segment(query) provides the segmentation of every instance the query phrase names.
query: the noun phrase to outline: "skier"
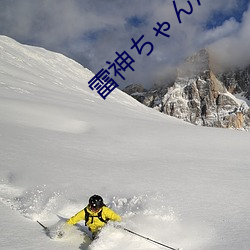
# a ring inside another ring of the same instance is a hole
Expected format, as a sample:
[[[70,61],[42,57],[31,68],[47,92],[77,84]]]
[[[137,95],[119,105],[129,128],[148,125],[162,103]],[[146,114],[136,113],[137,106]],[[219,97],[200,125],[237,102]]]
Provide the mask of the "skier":
[[[75,224],[81,220],[85,220],[85,224],[89,229],[92,233],[92,238],[94,239],[97,235],[101,228],[105,226],[106,223],[110,220],[119,222],[121,221],[121,217],[112,210],[110,208],[106,207],[101,196],[97,195],[94,195],[89,198],[89,203],[86,207],[70,218],[67,222],[67,224],[71,225]]]

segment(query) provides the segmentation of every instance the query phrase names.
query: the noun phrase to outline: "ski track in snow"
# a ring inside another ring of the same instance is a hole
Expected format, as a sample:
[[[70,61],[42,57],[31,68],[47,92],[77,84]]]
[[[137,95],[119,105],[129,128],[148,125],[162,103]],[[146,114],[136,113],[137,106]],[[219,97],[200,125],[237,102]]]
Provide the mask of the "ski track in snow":
[[[31,107],[30,103],[10,101],[6,100],[1,102],[0,111],[8,108],[9,112],[1,119],[4,121],[13,122],[30,127],[44,129],[61,132],[71,133],[75,134],[87,132],[90,128],[90,126],[87,122],[79,120],[74,119],[66,115],[64,110],[56,108],[52,108],[48,105],[34,104]],[[20,114],[20,107],[23,110]]]

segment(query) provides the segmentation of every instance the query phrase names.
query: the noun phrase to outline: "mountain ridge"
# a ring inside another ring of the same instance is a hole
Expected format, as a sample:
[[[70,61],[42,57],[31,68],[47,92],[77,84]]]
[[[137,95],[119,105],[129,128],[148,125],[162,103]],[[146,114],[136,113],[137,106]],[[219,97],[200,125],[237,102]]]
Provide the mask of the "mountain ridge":
[[[235,69],[230,71],[218,72],[214,69],[209,50],[202,49],[186,59],[176,70],[176,78],[170,86],[168,84],[159,86],[155,86],[149,90],[145,90],[141,91],[140,85],[136,85],[127,86],[123,91],[129,94],[142,103],[159,111],[168,115],[176,117],[196,125],[215,127],[242,129],[249,129],[250,125],[250,110],[247,103],[250,96],[250,66],[243,69]]]

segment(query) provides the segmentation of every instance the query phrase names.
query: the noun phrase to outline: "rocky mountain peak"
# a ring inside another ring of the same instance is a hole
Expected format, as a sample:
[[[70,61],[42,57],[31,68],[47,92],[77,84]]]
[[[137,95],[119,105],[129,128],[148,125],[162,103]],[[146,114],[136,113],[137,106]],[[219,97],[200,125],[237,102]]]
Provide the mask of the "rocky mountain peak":
[[[209,53],[207,49],[201,49],[201,50],[189,57],[185,60],[185,62],[180,65],[177,70],[177,77],[194,77],[194,76],[206,74],[206,72],[210,70],[210,64]]]
[[[244,129],[250,128],[250,111],[249,107],[245,101],[237,98],[233,94],[242,92],[246,95],[250,93],[249,89],[250,81],[250,67],[246,70],[225,72],[220,74],[214,73],[208,49],[203,49],[189,57],[178,67],[175,81],[169,86],[155,87],[148,91],[144,90],[140,92],[128,93],[139,101],[150,107],[154,108],[168,115],[174,116],[197,125],[216,127]]]

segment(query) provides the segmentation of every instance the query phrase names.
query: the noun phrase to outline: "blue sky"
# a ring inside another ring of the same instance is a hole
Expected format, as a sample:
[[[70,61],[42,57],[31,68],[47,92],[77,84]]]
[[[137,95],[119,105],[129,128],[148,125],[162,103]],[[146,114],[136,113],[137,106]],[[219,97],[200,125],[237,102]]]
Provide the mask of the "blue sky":
[[[223,9],[219,9],[213,12],[210,19],[207,22],[206,28],[208,29],[215,28],[218,26],[222,25],[225,21],[226,20],[230,19],[231,17],[235,18],[236,21],[240,23],[242,20],[244,12],[247,11],[248,7],[249,1],[245,0],[242,0],[238,1],[237,7],[228,12],[224,12]]]
[[[131,83],[141,83],[148,87],[154,83],[167,79],[169,74],[181,61],[201,48],[208,47],[217,56],[216,60],[224,64],[243,64],[250,63],[248,53],[250,49],[249,45],[250,35],[250,19],[249,0],[200,0],[201,5],[199,6],[197,0],[190,0],[193,8],[193,13],[189,15],[181,13],[181,25],[178,21],[172,1],[168,0],[73,0],[46,0],[42,1],[24,0],[0,0],[0,34],[9,36],[20,42],[43,47],[50,50],[62,53],[76,60],[86,67],[96,73],[102,68],[107,68],[106,61],[113,61],[116,57],[116,51],[120,53],[126,50],[135,61],[133,65],[135,71],[127,70],[124,74],[126,80],[118,79],[121,88]],[[152,54],[147,56],[147,45],[140,56],[136,50],[131,50],[132,43],[131,39],[137,40],[144,35],[141,45],[146,42],[151,42],[154,47]],[[169,38],[161,35],[155,36],[154,27],[158,27],[157,23],[170,22]],[[187,0],[176,0],[176,5],[181,9],[190,10]]]

